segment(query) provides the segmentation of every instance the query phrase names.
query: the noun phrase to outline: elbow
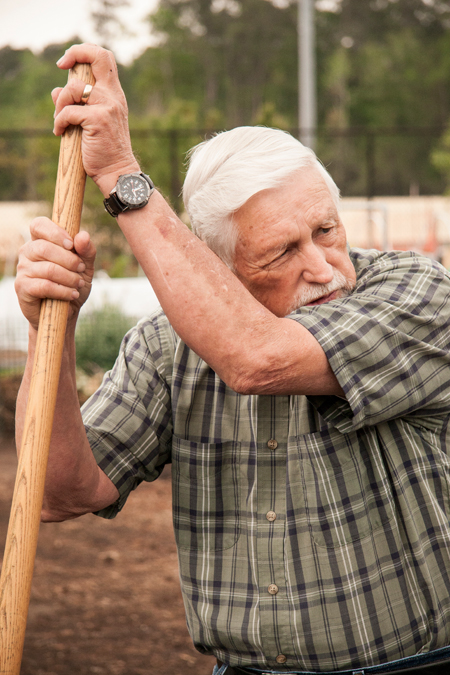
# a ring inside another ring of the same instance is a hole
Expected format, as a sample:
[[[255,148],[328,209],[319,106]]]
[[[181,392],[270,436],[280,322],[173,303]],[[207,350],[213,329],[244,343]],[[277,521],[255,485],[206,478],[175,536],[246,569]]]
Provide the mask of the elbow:
[[[228,385],[232,390],[241,395],[255,395],[260,393],[257,389],[251,377],[248,377],[240,373],[234,377],[232,382]]]
[[[240,362],[237,366],[233,367],[227,375],[223,378],[226,384],[235,392],[242,395],[262,395],[271,393],[271,378],[268,371],[260,361],[258,365],[253,359],[244,363]]]
[[[40,519],[42,523],[61,522],[74,519],[90,512],[90,508],[85,508],[73,499],[62,499],[60,494],[53,495],[47,492],[44,496]]]
[[[43,523],[62,522],[68,519],[68,518],[62,516],[47,509],[43,508],[41,512],[41,522]]]
[[[41,522],[44,523],[61,522],[79,517],[82,513],[75,513],[66,508],[61,505],[55,505],[57,504],[50,505],[49,502],[44,502],[41,512]]]

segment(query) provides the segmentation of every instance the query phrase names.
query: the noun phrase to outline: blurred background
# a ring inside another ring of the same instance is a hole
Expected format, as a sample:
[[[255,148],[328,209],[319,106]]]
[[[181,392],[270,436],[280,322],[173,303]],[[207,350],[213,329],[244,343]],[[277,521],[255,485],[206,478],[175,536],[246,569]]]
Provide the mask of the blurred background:
[[[265,124],[286,130],[314,148],[342,191],[341,214],[352,246],[418,250],[450,267],[450,85],[450,2],[437,0],[80,0],[76,4],[61,0],[0,0],[0,396],[1,526],[5,529],[14,472],[12,435],[15,399],[24,363],[28,329],[19,311],[13,288],[18,249],[27,238],[30,220],[37,215],[50,215],[60,141],[52,136],[53,112],[50,90],[68,79],[54,64],[72,42],[93,41],[114,50],[128,103],[133,148],[143,167],[185,221],[180,194],[187,150],[215,132],[241,125]],[[148,506],[148,499],[159,498],[157,509],[170,522],[170,480],[146,497],[145,487],[120,526],[87,521],[45,528],[35,584],[36,602],[24,658],[23,673],[143,673],[210,672],[211,666],[193,651],[185,632],[181,600],[177,591],[176,553],[168,532]],[[82,226],[90,231],[99,249],[97,279],[77,334],[78,366],[77,383],[81,402],[92,393],[113,361],[124,332],[139,318],[159,304],[113,220],[104,212],[100,194],[88,180]],[[133,620],[125,584],[136,564],[142,575],[153,560],[152,579],[158,578],[158,591],[148,580],[145,593],[136,585]],[[95,647],[92,636],[101,622],[114,626],[116,604],[120,604],[121,628],[100,633]],[[75,591],[61,579],[54,587],[51,576],[66,577],[68,568],[80,582]],[[131,537],[126,561],[117,535]],[[146,553],[141,528],[145,527],[154,548]],[[68,626],[67,617],[77,614],[77,622]],[[95,568],[100,575],[86,586]],[[168,649],[179,638],[183,647]],[[90,564],[95,547],[97,566]],[[92,614],[94,605],[103,615]],[[131,633],[125,642],[118,637]]]

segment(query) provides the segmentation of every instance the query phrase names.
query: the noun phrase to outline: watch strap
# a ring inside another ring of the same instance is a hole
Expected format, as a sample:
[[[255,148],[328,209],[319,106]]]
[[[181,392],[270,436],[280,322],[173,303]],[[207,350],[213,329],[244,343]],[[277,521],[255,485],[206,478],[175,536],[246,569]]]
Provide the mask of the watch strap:
[[[146,180],[150,187],[150,192],[149,197],[146,202],[136,206],[130,206],[123,203],[118,197],[116,192],[117,186],[103,202],[106,210],[111,216],[116,217],[125,211],[130,210],[135,210],[144,207],[148,202],[155,188],[153,183],[149,176],[148,176],[142,172],[134,174],[123,174],[126,175],[137,175]],[[121,175],[118,180],[123,176]]]
[[[129,208],[119,200],[113,192],[109,197],[104,199],[103,203],[106,210],[111,216],[116,217],[121,213]]]

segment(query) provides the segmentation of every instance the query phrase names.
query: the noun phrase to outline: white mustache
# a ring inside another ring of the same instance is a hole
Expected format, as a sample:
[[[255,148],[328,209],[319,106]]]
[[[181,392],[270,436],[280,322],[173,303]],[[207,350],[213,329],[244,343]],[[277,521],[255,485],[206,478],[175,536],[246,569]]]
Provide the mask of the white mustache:
[[[354,285],[353,281],[347,278],[339,271],[335,269],[333,278],[328,284],[317,284],[311,285],[301,290],[297,296],[290,311],[293,311],[298,308],[304,306],[336,291],[341,291],[338,297],[343,297],[346,295],[353,289]]]

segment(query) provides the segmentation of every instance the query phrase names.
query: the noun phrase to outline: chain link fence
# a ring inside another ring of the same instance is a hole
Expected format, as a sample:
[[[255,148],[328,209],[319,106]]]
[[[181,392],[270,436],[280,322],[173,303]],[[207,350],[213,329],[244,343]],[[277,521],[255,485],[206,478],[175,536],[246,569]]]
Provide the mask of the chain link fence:
[[[441,194],[446,188],[445,179],[433,165],[432,155],[445,131],[443,127],[428,127],[418,128],[406,127],[384,128],[351,127],[346,129],[318,129],[316,137],[316,153],[335,179],[344,196],[372,197],[377,196],[419,194]],[[51,197],[56,174],[59,140],[49,131],[36,129],[0,130],[0,200],[37,200]],[[133,147],[142,165],[179,213],[182,209],[180,194],[184,178],[186,151],[215,132],[207,129],[135,129],[131,130]],[[298,137],[299,129],[289,129],[290,133]]]
[[[319,129],[316,136],[316,152],[335,180],[345,197],[353,196],[372,199],[377,196],[424,194],[442,194],[446,188],[446,181],[433,165],[432,156],[444,132],[445,128],[359,128]],[[52,199],[60,142],[49,130],[35,129],[2,129],[0,133],[0,201],[12,201]],[[184,179],[186,154],[189,149],[215,132],[209,129],[155,129],[133,128],[131,134],[133,147],[142,166],[150,175],[178,212],[182,212],[181,187]],[[3,317],[0,322],[0,374],[20,371],[23,366],[26,347],[26,328],[20,320]],[[290,133],[298,137],[299,129],[291,129]]]

